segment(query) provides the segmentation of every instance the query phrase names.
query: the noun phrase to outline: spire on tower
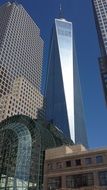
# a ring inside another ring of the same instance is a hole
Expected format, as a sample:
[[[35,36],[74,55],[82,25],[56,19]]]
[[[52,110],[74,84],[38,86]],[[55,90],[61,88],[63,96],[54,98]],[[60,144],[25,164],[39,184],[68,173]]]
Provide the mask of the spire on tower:
[[[62,6],[60,2],[60,13],[62,10]]]
[[[62,4],[60,3],[59,16],[59,18],[63,18],[62,8]]]

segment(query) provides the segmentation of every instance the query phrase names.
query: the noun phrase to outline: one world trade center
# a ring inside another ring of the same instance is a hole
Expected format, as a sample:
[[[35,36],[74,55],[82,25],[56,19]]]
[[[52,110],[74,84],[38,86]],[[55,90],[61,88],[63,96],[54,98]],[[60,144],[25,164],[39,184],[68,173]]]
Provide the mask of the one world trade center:
[[[72,139],[74,143],[78,144],[80,143],[86,146],[87,147],[88,146],[85,126],[84,115],[82,98],[81,93],[81,92],[78,69],[75,51],[74,45],[73,32],[73,27],[71,22],[69,22],[62,18],[58,19],[55,19],[55,23],[52,32],[50,47],[49,58],[47,75],[46,88],[46,105],[47,103],[46,110],[46,116],[48,121],[52,121],[59,129],[60,130],[62,130],[64,134]]]

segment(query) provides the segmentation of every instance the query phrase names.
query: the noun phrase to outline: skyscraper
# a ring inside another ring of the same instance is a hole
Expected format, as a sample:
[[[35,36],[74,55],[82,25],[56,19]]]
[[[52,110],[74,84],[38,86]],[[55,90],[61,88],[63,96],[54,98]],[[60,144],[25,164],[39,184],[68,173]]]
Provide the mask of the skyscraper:
[[[93,10],[94,10],[94,14],[96,25],[98,36],[99,42],[101,53],[101,57],[99,59],[99,63],[101,76],[104,90],[105,98],[107,104],[107,0],[92,0]]]
[[[33,118],[36,118],[38,110],[37,108],[42,109],[43,105],[43,97],[40,92],[41,88],[42,69],[43,49],[43,41],[40,35],[40,31],[38,27],[23,7],[22,5],[15,3],[9,3],[11,2],[5,4],[0,7],[0,121],[4,119],[8,116],[14,115],[21,114],[27,115]]]
[[[77,65],[76,55],[74,50],[74,46],[73,31],[72,23],[67,21],[67,20],[60,18],[62,19],[55,19],[55,25],[54,25],[51,38],[50,49],[48,68],[47,76],[46,89],[46,101],[47,105],[46,114],[47,119],[52,121],[56,126],[64,132],[64,134],[72,139],[74,143],[81,143],[87,146],[87,141],[84,118],[83,107],[81,92],[80,86],[79,75]]]

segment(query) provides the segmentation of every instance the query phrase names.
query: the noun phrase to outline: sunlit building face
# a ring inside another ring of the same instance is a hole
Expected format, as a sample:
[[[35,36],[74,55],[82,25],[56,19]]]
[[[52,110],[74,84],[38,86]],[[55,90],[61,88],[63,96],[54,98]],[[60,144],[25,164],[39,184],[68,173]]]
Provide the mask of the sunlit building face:
[[[11,3],[9,2],[0,6],[0,122],[10,116],[15,115],[23,114],[29,116],[33,118],[37,118],[38,114],[42,110],[43,106],[43,97],[40,92],[41,90],[42,68],[43,52],[43,41],[40,35],[40,30],[36,24],[29,15],[26,11],[22,5],[15,2]]]
[[[50,51],[48,69],[47,84],[46,89],[47,111],[47,118],[48,120],[52,120],[57,126],[60,129],[64,132],[66,136],[70,137],[73,141],[75,143],[83,143],[86,147],[87,145],[87,141],[84,123],[84,118],[82,104],[81,92],[80,88],[78,70],[76,65],[76,61],[74,53],[73,36],[73,32],[72,23],[67,21],[64,19],[55,19],[55,27],[53,28],[52,41],[51,39]],[[79,105],[76,105],[78,101]],[[77,94],[74,93],[76,92]]]
[[[100,72],[101,74],[102,82],[104,90],[104,92],[106,103],[107,105],[107,0],[92,0],[93,7],[95,20],[96,23],[96,27],[98,35],[99,42],[101,53],[101,57],[99,59]]]

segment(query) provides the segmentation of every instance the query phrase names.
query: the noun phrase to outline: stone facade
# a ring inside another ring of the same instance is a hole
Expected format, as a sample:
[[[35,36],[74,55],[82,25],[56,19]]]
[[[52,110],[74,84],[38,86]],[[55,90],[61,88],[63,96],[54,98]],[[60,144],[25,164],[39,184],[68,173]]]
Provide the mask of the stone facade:
[[[82,145],[76,145],[72,146],[64,146],[54,149],[56,148],[46,150],[45,160],[44,171],[44,190],[53,190],[57,189],[64,190],[75,190],[73,189],[80,190],[107,190],[107,149],[86,150]]]
[[[12,3],[8,2],[0,7],[0,122],[8,116],[19,114],[24,114],[36,119],[36,108],[41,109],[43,102],[43,97],[40,92],[41,88],[43,56],[43,41],[40,35],[40,30],[36,24],[30,16],[23,7],[22,5],[15,2]],[[21,82],[23,79],[25,83],[21,84]],[[20,88],[24,87],[21,92]],[[19,98],[19,94],[22,96]],[[38,98],[38,102],[36,101]],[[13,109],[9,108],[9,106]],[[32,91],[32,93],[29,92]]]
[[[17,115],[22,114],[28,116],[29,116],[34,119],[37,119],[38,117],[43,119],[45,117],[45,113],[43,107],[45,106],[43,105],[44,99],[39,90],[33,86],[30,82],[22,77],[18,77],[14,82],[12,92],[8,95],[7,95],[2,98],[0,98],[0,121],[1,121],[13,115]]]

